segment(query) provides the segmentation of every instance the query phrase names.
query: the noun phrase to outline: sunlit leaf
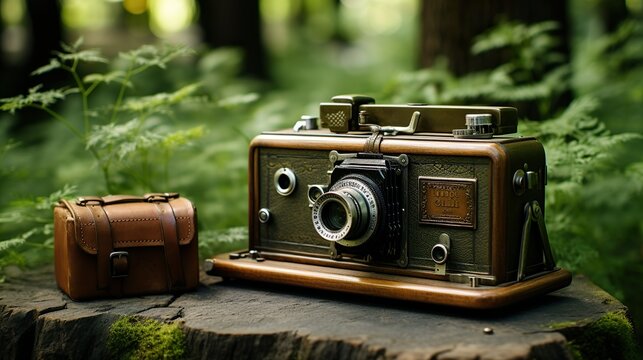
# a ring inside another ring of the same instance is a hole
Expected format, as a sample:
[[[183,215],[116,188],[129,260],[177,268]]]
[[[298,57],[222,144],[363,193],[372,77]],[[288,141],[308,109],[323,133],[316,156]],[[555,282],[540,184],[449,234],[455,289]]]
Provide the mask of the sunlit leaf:
[[[85,50],[69,53],[56,53],[58,57],[61,61],[75,61],[92,62],[107,63],[108,61],[107,59],[101,56],[99,50]]]
[[[141,70],[150,67],[154,67],[165,68],[166,64],[178,57],[193,54],[193,50],[183,46],[177,46],[165,45],[160,47],[149,45],[142,45],[140,48],[126,52],[119,53],[119,56],[140,67]]]
[[[54,58],[50,59],[50,63],[39,68],[35,70],[30,74],[32,75],[38,75],[49,72],[53,70],[61,68],[62,64],[58,59]]]
[[[86,76],[82,79],[86,83],[109,83],[113,82],[122,83],[124,82],[125,74],[122,70],[116,70],[105,74],[99,73],[93,73]],[[126,86],[130,87],[132,86],[131,82],[126,82]]]
[[[154,95],[131,99],[122,106],[123,110],[136,112],[157,111],[161,110],[163,108],[175,105],[190,98],[200,87],[200,85],[195,83],[187,85],[171,93],[159,93]]]
[[[198,126],[185,130],[181,130],[174,132],[168,134],[164,136],[161,143],[164,148],[168,150],[172,150],[189,144],[200,138],[202,138],[205,133],[205,126]]]

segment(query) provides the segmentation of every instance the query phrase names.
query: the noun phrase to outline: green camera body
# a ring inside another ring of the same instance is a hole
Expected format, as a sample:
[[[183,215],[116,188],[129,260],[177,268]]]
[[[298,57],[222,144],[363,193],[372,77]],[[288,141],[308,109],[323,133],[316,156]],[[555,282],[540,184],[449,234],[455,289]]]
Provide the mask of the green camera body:
[[[290,130],[262,133],[251,142],[249,157],[249,250],[216,257],[211,261],[211,273],[228,277],[243,278],[394,298],[477,308],[499,307],[569,285],[572,275],[555,266],[544,222],[545,187],[547,175],[544,148],[535,138],[503,136],[517,131],[516,109],[504,107],[431,106],[422,104],[398,105],[379,105],[366,96],[340,96],[320,105],[321,130],[315,117],[304,117]]]

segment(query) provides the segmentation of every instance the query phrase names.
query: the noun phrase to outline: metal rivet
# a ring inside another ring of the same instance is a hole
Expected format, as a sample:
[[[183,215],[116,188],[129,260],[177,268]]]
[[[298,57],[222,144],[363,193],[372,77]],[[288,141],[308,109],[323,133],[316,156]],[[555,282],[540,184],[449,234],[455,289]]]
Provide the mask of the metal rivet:
[[[258,218],[261,223],[267,223],[270,219],[270,212],[268,209],[264,208],[263,208],[259,210],[258,214]]]

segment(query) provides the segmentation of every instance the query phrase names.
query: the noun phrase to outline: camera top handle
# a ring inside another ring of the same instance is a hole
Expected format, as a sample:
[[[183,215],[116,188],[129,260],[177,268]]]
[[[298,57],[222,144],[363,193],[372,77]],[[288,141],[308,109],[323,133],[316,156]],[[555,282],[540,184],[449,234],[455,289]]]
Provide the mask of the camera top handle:
[[[373,98],[361,95],[340,95],[332,98],[332,102],[320,103],[320,111],[321,125],[336,133],[345,133],[351,131],[362,131],[370,125],[374,125],[383,128],[391,128],[410,127],[409,121],[413,119],[418,120],[415,132],[444,133],[456,134],[454,130],[459,134],[459,130],[464,127],[466,115],[487,116],[493,135],[511,134],[517,132],[517,109],[510,107],[486,106],[435,106],[424,104],[390,105],[382,104],[376,104]]]

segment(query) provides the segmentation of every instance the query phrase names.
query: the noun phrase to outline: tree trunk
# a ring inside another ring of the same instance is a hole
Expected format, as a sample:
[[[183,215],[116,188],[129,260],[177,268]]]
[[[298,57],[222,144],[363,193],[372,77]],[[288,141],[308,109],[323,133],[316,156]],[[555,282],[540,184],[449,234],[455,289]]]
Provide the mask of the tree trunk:
[[[561,52],[569,55],[567,7],[567,2],[558,0],[529,1],[495,0],[478,0],[474,1],[458,0],[423,0],[421,11],[421,46],[420,63],[421,67],[431,67],[439,57],[445,57],[448,61],[449,68],[455,75],[461,75],[472,72],[495,67],[506,61],[506,55],[499,52],[492,52],[473,56],[470,51],[474,38],[497,24],[502,20],[517,21],[530,24],[550,20],[554,20],[560,24]]]
[[[597,9],[605,32],[613,32],[618,29],[619,25],[629,16],[629,12],[627,8],[625,0],[598,0]]]
[[[39,84],[43,84],[45,89],[57,88],[64,82],[65,73],[61,71],[54,71],[34,77],[30,75],[32,71],[47,64],[53,56],[54,51],[60,51],[63,38],[63,27],[61,17],[61,7],[58,1],[26,0],[26,5],[28,24],[29,38],[26,48],[25,61],[21,64],[1,64],[9,67],[2,69],[9,74],[4,86],[3,96],[13,96],[27,93],[29,89]],[[13,134],[27,129],[28,125],[37,123],[48,118],[49,116],[38,110],[30,109],[23,109],[15,117],[10,129]]]
[[[259,4],[259,0],[199,0],[200,14],[199,22],[203,31],[203,39],[205,43],[214,48],[227,46],[240,48],[243,52],[244,60],[242,70],[244,74],[262,78],[267,78],[266,53],[261,34],[261,22]]]

